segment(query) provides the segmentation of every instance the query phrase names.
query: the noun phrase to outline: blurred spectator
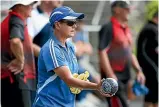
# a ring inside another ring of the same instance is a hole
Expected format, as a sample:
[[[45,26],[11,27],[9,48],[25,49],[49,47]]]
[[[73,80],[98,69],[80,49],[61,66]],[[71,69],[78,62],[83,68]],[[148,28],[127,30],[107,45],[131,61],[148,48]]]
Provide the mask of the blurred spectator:
[[[77,59],[79,63],[80,69],[79,67],[79,72],[85,72],[83,71],[88,70],[92,76],[93,76],[95,81],[97,82],[99,79],[99,77],[96,71],[95,70],[95,69],[91,64],[89,61],[89,56],[93,54],[93,50],[92,46],[89,42],[88,32],[84,31],[84,22],[83,20],[79,20],[78,23],[78,25],[76,31],[77,31],[76,35],[72,38],[72,42],[75,43],[76,51]]]
[[[119,85],[119,89],[115,96],[107,99],[108,101],[109,107],[117,107],[115,106],[122,107],[129,107],[127,100],[127,94],[126,90],[128,82],[130,78],[130,64],[131,66],[131,63],[135,70],[137,75],[137,79],[140,83],[144,84],[145,80],[145,78],[140,67],[136,58],[132,53],[132,48],[131,50],[132,45],[132,41],[131,34],[129,28],[127,24],[128,20],[128,15],[130,12],[130,6],[129,1],[113,1],[111,5],[112,16],[109,22],[103,26],[99,33],[99,56],[100,66],[102,77],[102,78],[106,77],[110,77],[115,79],[118,80]]]
[[[147,4],[147,17],[145,17],[149,20],[147,22],[141,31],[139,35],[137,49],[137,56],[140,64],[142,68],[146,78],[146,85],[149,89],[149,93],[145,96],[145,102],[144,107],[158,107],[158,1],[153,1]]]
[[[1,48],[2,55],[1,70],[1,77],[2,93],[1,91],[2,97],[2,107],[31,107],[32,101],[31,103],[31,99],[32,91],[35,90],[36,85],[35,82],[35,68],[33,56],[34,55],[32,45],[32,43],[28,34],[28,31],[26,25],[26,19],[31,16],[31,13],[33,6],[36,2],[32,1],[19,1],[21,2],[16,2],[10,9],[9,15],[7,16],[1,24],[1,37],[2,41]]]
[[[91,74],[90,75],[88,79],[91,81],[98,82],[99,78],[99,74],[96,73],[95,69],[91,64],[89,61],[89,54],[90,56],[93,52],[91,44],[89,42],[87,33],[83,30],[84,25],[84,21],[82,20],[78,20],[78,25],[76,29],[77,33],[76,34],[72,39],[72,41],[75,45],[76,49],[77,60],[79,64],[79,74],[84,73],[86,71],[87,71]],[[80,107],[84,106],[82,104],[86,105],[87,102],[87,106],[89,106],[89,102],[87,101],[86,96],[89,94],[87,93],[91,93],[93,92],[88,90],[85,90],[81,91],[81,93],[76,95],[77,105],[81,106]],[[93,103],[92,101],[91,103]],[[78,104],[79,103],[81,104]]]
[[[83,29],[84,24],[83,20],[78,20],[78,25],[76,31],[77,31],[76,35],[72,38],[74,43],[75,43],[75,44],[77,48],[76,52],[77,51],[76,53],[80,60],[80,57],[84,55],[85,54],[91,55],[92,53],[92,48],[91,43],[90,45],[88,38],[88,34],[87,36]]]
[[[54,8],[58,7],[62,5],[63,1],[59,0],[54,0],[52,1],[39,1],[40,4],[34,9],[33,8],[32,14],[31,12],[32,17],[28,18],[27,22],[28,26],[29,35],[32,37],[34,45],[36,45],[37,49],[38,47],[40,52],[40,49],[53,34],[53,30],[50,25],[49,22],[49,16]],[[36,68],[38,68],[37,65],[38,58],[36,56],[35,58],[35,62]],[[39,69],[36,69],[36,73],[37,71]]]

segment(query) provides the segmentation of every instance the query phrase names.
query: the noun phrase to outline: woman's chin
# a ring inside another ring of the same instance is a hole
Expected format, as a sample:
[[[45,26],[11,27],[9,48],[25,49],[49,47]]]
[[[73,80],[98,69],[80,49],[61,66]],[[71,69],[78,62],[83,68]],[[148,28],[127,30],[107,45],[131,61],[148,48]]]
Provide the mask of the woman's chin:
[[[69,37],[70,39],[70,37],[74,37],[76,35],[74,34],[70,34]]]

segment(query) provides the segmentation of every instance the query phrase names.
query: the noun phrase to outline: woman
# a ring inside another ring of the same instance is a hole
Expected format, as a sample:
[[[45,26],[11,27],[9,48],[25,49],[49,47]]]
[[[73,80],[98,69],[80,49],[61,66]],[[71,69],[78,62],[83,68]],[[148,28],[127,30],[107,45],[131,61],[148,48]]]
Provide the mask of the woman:
[[[53,26],[54,34],[46,43],[41,49],[38,61],[38,86],[37,95],[34,103],[34,107],[39,107],[43,106],[48,107],[74,107],[75,105],[75,94],[71,93],[70,88],[71,87],[77,87],[80,89],[89,89],[100,90],[101,84],[101,83],[98,84],[85,81],[75,78],[74,78],[72,74],[77,73],[78,73],[78,68],[77,59],[76,59],[74,47],[70,42],[66,41],[68,37],[69,38],[74,36],[76,32],[75,32],[77,21],[76,23],[76,19],[83,19],[85,14],[81,13],[75,13],[71,8],[63,6],[58,8],[54,9],[50,16],[50,23],[52,28]],[[109,97],[112,95],[108,95],[102,94]]]

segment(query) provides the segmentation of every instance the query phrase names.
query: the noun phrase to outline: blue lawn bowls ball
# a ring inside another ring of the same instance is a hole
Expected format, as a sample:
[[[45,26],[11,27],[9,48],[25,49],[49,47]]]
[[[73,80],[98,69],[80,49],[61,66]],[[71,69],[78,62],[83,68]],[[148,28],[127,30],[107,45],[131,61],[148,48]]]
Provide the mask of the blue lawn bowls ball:
[[[102,86],[102,90],[103,90],[105,94],[109,94],[114,95],[118,90],[118,84],[116,80],[112,78],[107,78],[103,81]]]
[[[107,83],[109,82],[104,80],[102,83],[102,88],[101,89],[102,93],[108,94],[111,93],[111,87],[110,83]]]

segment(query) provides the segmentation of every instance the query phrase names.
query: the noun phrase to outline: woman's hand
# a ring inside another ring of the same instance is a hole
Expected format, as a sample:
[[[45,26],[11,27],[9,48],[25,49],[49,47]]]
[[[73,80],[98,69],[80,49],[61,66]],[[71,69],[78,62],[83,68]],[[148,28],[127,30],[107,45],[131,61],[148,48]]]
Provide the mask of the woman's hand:
[[[99,91],[102,96],[108,97],[112,97],[114,95],[108,94],[106,94],[101,91],[102,89],[102,84],[105,79],[103,79],[98,83],[97,88],[98,92]]]

